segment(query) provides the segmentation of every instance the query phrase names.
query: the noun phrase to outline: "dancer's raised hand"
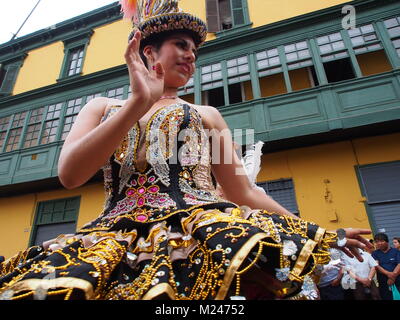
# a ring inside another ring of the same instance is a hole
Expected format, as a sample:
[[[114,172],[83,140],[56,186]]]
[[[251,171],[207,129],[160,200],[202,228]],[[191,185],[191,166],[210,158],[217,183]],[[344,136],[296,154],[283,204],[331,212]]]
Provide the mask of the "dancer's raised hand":
[[[141,32],[137,31],[129,43],[125,53],[125,58],[128,68],[130,80],[130,84],[132,91],[132,96],[140,102],[145,104],[150,108],[162,96],[164,89],[164,70],[162,64],[158,63],[150,70],[147,69],[139,54],[141,38]]]
[[[360,262],[364,261],[358,249],[365,249],[366,247],[371,248],[373,247],[371,243],[365,238],[361,235],[366,235],[371,234],[371,230],[367,229],[361,229],[345,228],[345,233],[346,241],[345,245],[341,247],[336,245],[334,247],[343,251],[347,256],[352,257],[356,257]]]

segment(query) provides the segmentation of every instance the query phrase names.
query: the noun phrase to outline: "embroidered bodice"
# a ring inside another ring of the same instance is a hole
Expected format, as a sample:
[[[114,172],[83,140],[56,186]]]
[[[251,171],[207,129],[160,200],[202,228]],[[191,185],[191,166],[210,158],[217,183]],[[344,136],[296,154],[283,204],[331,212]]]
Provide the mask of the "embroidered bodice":
[[[96,227],[109,228],[121,218],[126,217],[137,222],[146,223],[160,221],[180,211],[189,211],[196,207],[219,203],[234,207],[237,206],[219,197],[216,193],[212,182],[211,169],[210,144],[201,121],[201,117],[196,109],[186,104],[173,104],[159,109],[151,116],[143,133],[138,123],[133,126],[109,160],[103,168],[106,197],[104,212],[96,221]],[[146,157],[145,166],[138,163],[138,153],[144,148]],[[114,115],[122,107],[116,106],[110,109],[103,121]]]

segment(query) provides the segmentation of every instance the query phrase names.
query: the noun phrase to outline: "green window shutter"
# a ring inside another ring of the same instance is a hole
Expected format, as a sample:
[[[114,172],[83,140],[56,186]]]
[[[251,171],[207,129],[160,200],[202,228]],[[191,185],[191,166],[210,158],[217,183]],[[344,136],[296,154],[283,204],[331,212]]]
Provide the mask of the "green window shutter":
[[[242,0],[231,0],[232,13],[233,19],[233,25],[236,26],[244,24],[245,22]]]
[[[207,26],[209,32],[216,32],[220,31],[220,27],[219,10],[218,0],[207,0],[206,3]]]
[[[1,84],[0,93],[4,95],[11,94],[12,91],[15,83],[16,79],[20,66],[12,64],[12,65],[7,65],[5,74],[4,79]]]
[[[70,234],[76,232],[76,222],[78,217],[80,204],[80,197],[73,197],[75,198],[62,199],[40,202],[37,209],[34,228],[31,235],[30,244],[33,245],[39,245],[45,241],[49,240],[58,236],[61,234]]]

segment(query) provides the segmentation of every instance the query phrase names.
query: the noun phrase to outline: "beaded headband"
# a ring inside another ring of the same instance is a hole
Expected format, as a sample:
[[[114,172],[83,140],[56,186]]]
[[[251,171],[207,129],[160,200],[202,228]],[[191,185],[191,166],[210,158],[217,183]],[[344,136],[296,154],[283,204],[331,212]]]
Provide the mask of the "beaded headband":
[[[193,35],[196,45],[199,46],[205,41],[207,34],[207,28],[205,23],[200,19],[189,13],[183,12],[178,6],[178,0],[120,0],[121,6],[121,10],[124,14],[124,18],[128,18],[132,21],[134,30],[140,30],[142,33],[142,40],[150,40],[153,35],[157,35],[163,32],[172,31],[188,31]]]

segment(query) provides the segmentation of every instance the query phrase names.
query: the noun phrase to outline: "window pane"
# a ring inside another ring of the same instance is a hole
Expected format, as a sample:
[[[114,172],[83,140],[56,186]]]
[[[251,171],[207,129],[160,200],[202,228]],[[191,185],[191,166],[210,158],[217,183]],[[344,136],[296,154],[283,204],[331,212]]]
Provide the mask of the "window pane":
[[[329,44],[321,46],[320,47],[320,51],[322,54],[327,53],[332,51],[331,45]]]
[[[324,44],[329,42],[329,40],[328,36],[325,36],[317,38],[317,43],[320,45]]]
[[[307,48],[308,48],[307,43],[306,41],[302,41],[304,42],[300,42],[296,44],[296,46],[297,50],[301,50]]]
[[[268,60],[262,60],[258,62],[258,68],[260,69],[265,68],[269,66]]]
[[[287,54],[286,57],[288,61],[292,61],[297,60],[297,53],[289,53],[291,54]]]
[[[238,71],[239,69],[239,73],[244,73],[249,72],[249,66],[247,65],[241,65],[240,67],[239,65]]]
[[[86,103],[87,103],[91,100],[97,97],[100,97],[101,95],[101,93],[95,93],[97,94],[88,95],[86,98]]]
[[[279,55],[278,50],[279,49],[274,48],[276,49],[272,49],[267,51],[268,57],[278,56]]]
[[[212,74],[205,74],[207,75],[203,75],[202,78],[202,82],[208,82],[212,80],[211,75]]]
[[[111,98],[119,99],[123,99],[123,87],[119,88],[116,88],[108,91],[108,92],[107,96]]]
[[[72,126],[75,121],[77,117],[77,115],[73,115],[75,116],[70,116],[65,118],[65,120],[62,135],[62,140],[66,140],[65,139],[70,131],[72,127]]]
[[[400,36],[400,26],[398,27],[396,27],[388,30],[390,35],[391,38],[392,36],[392,38]]]
[[[9,125],[9,123],[11,116],[7,116],[7,117],[0,118],[0,131],[7,130]]]
[[[258,185],[265,189],[266,193],[272,197],[276,201],[282,205],[293,213],[299,216],[299,212],[298,208],[294,188],[293,181],[291,178],[286,180],[270,181],[263,183],[258,183]]]
[[[348,32],[349,36],[352,37],[356,36],[361,35],[361,33],[360,28],[355,28],[353,29],[349,29]]]
[[[12,124],[12,128],[23,126],[27,113],[26,111],[24,112],[20,112],[22,113],[15,114]]]
[[[43,107],[36,109],[32,110],[29,121],[29,125],[30,124],[38,122],[41,122],[43,118],[44,108],[45,107]]]
[[[221,65],[222,64],[218,63],[211,66],[212,71],[217,71],[221,70]]]
[[[362,36],[358,36],[360,37],[356,37],[351,39],[353,46],[356,46],[364,44],[364,40]]]
[[[369,33],[374,32],[374,28],[373,28],[372,24],[370,24],[368,25],[362,26],[361,28],[361,32],[365,34],[365,33]]]
[[[44,242],[55,238],[61,234],[74,234],[76,231],[76,223],[74,222],[70,222],[68,223],[48,224],[40,225],[37,227],[36,234],[34,242],[34,245],[40,245]]]
[[[211,72],[211,66],[204,66],[206,67],[202,67],[202,74],[208,73]]]
[[[364,39],[366,41],[372,41],[377,40],[377,36],[374,34],[370,34],[372,35],[365,36]]]
[[[213,80],[217,80],[222,78],[222,73],[223,72],[220,71],[212,73],[212,76]]]
[[[296,50],[296,48],[294,44],[290,44],[292,45],[286,45],[284,48],[285,52],[287,53],[292,52]]]
[[[397,18],[391,18],[393,19],[386,20],[384,23],[387,28],[391,28],[396,26],[399,25],[399,24],[396,19]]]
[[[230,68],[226,71],[228,71],[228,76],[230,76],[238,74],[238,68],[236,67],[232,68]]]
[[[270,59],[269,60],[270,65],[275,65],[280,64],[280,60],[279,57],[275,57]]]
[[[248,61],[247,56],[242,57],[238,58],[238,64],[247,64]]]
[[[68,101],[66,113],[66,115],[75,114],[79,112],[82,106],[82,98],[77,98],[79,99],[75,99]]]
[[[337,41],[342,39],[341,35],[339,34],[341,33],[335,33],[331,35],[329,35],[329,38],[331,42]]]
[[[58,103],[58,104],[51,105],[48,107],[48,111],[46,116],[46,120],[55,119],[53,118],[58,118],[60,114],[61,106],[62,108],[62,103]]]
[[[3,147],[6,135],[6,132],[0,132],[0,152],[2,148]]]
[[[42,137],[40,143],[42,144],[46,144],[52,142],[56,140],[56,134],[59,123],[59,120],[54,120],[50,121],[47,121],[45,124],[45,129],[43,130]]]
[[[18,147],[22,130],[22,128],[17,128],[19,129],[14,129],[10,130],[9,136],[6,147],[6,151],[12,151],[18,149]]]
[[[29,126],[28,125],[27,131],[25,137],[24,148],[25,148],[38,145],[38,139],[37,139],[39,135],[41,124],[34,124]]]
[[[259,60],[267,58],[267,54],[264,50],[263,52],[260,52],[256,53],[256,57],[258,61]]]
[[[343,49],[345,47],[344,42],[340,41],[338,42],[336,42],[332,44],[332,46],[335,51],[338,50]]]

